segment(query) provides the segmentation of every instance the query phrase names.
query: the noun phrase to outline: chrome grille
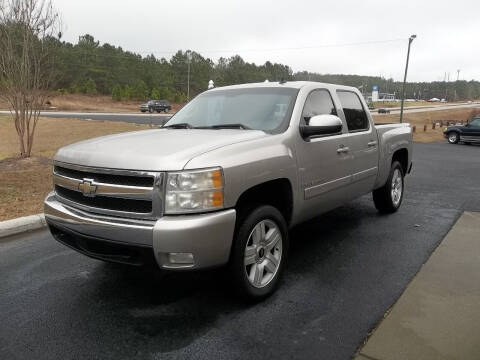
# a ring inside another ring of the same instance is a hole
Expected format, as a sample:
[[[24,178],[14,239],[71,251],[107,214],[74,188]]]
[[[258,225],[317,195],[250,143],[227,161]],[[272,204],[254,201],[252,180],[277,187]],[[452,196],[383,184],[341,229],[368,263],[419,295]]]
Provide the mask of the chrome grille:
[[[161,216],[163,211],[162,193],[164,175],[160,172],[150,172],[87,167],[57,162],[54,165],[54,172],[53,177],[56,196],[62,202],[73,207],[90,212],[124,217],[153,219]]]

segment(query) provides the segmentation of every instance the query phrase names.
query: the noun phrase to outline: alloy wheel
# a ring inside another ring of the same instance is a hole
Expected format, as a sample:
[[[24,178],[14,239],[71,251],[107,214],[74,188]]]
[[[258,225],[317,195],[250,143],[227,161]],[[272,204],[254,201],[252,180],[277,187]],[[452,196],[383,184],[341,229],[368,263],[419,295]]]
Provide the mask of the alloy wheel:
[[[251,285],[257,288],[262,288],[269,284],[272,279],[274,278],[278,271],[282,257],[282,236],[278,225],[273,220],[263,220],[255,225],[248,238],[244,254],[244,264],[246,275]]]

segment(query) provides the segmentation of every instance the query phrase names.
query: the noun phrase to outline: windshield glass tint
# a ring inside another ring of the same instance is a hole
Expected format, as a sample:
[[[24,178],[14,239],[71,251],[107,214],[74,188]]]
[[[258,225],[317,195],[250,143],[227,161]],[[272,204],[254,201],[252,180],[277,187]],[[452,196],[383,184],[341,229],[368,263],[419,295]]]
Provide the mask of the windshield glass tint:
[[[273,132],[282,132],[287,128],[298,90],[291,88],[250,88],[246,89],[218,90],[204,93],[195,98],[177,113],[171,120],[167,122],[166,126],[183,123],[187,123],[194,127],[205,127],[235,124],[240,124],[251,129]]]

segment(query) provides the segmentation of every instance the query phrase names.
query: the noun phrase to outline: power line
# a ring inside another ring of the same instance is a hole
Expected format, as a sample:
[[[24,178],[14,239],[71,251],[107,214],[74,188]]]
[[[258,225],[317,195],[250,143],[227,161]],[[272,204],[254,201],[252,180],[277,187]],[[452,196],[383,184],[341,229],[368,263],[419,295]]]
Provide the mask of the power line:
[[[201,49],[195,51],[201,53],[223,53],[230,52],[228,53],[251,52],[261,52],[280,51],[301,50],[323,48],[333,48],[346,47],[377,44],[398,42],[406,40],[403,38],[398,38],[396,39],[378,40],[358,42],[345,43],[335,44],[321,44],[308,46],[292,47],[269,48],[265,48],[225,49],[221,50],[215,49]],[[169,51],[157,51],[153,52],[149,51],[135,51],[139,54],[145,53],[154,54],[170,54],[175,53],[179,50],[173,50]]]
[[[398,42],[406,40],[398,38],[399,39],[378,40],[358,42],[331,44],[321,44],[308,46],[290,47],[268,48],[222,49],[224,50],[214,49],[198,49],[194,51],[200,55],[205,53],[214,54],[226,53],[237,54],[248,52],[265,52],[288,51],[308,50],[324,48],[339,48],[357,46],[381,44]],[[113,51],[122,51],[122,54],[98,54],[92,53],[90,49],[75,49],[75,53],[79,54],[83,53],[92,56],[115,58],[134,58],[140,56],[145,60],[148,55],[175,54],[179,51],[179,49],[173,50],[166,50],[158,51],[144,50],[138,51],[124,50],[115,46]],[[93,48],[96,50],[112,51],[112,49],[106,49],[102,46],[108,43],[104,43],[103,45]],[[142,56],[142,54],[146,54],[147,56]],[[78,46],[78,42],[77,44],[73,46]]]

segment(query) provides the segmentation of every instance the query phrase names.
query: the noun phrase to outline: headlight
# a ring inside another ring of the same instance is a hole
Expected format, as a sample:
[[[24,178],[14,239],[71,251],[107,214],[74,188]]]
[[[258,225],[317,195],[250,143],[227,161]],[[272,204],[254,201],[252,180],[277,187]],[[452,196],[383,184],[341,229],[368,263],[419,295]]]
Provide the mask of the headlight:
[[[219,168],[202,170],[168,173],[166,187],[165,210],[165,214],[176,214],[209,211],[223,208],[223,189],[224,185],[223,176],[223,171]]]

